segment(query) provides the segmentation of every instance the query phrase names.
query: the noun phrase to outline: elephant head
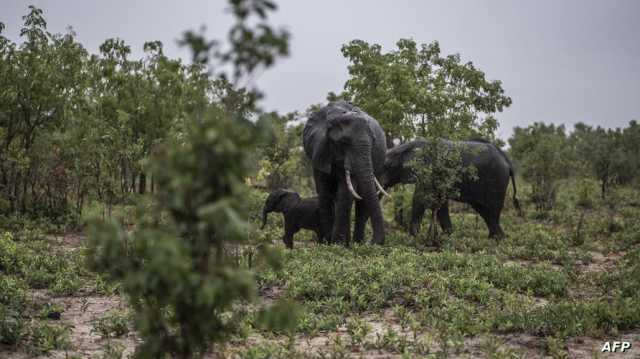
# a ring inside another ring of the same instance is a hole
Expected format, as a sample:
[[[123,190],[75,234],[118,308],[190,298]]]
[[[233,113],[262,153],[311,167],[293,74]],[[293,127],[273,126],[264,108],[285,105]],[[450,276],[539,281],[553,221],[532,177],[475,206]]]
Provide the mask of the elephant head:
[[[416,149],[424,146],[426,142],[423,140],[417,140],[402,144],[392,148],[387,151],[384,166],[384,170],[381,176],[381,182],[384,188],[389,188],[401,183],[411,183],[415,182],[414,174],[408,163],[408,162],[414,158]]]
[[[300,196],[295,192],[283,189],[279,189],[269,194],[266,200],[264,205],[262,214],[263,220],[261,228],[262,230],[266,225],[267,219],[267,215],[272,212],[280,212],[284,213],[296,203],[300,200]]]
[[[314,171],[321,173],[323,178],[327,178],[339,182],[338,186],[346,185],[350,193],[355,199],[363,202],[363,206],[371,217],[374,230],[374,243],[380,243],[384,241],[383,219],[377,194],[382,187],[376,178],[376,174],[382,173],[383,169],[386,150],[386,138],[384,132],[377,121],[350,103],[343,101],[329,103],[311,116],[304,127],[303,138],[305,152],[311,160]],[[345,199],[335,198],[336,204],[336,216],[349,213],[339,203]],[[324,194],[318,189],[319,198],[322,206]],[[316,184],[317,190],[319,185],[316,175]]]

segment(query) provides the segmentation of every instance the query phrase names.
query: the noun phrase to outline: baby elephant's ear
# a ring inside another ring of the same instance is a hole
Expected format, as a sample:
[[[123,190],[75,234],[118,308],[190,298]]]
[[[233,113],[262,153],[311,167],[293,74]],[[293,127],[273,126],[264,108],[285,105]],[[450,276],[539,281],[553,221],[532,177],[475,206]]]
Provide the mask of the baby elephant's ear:
[[[277,195],[276,200],[275,202],[278,203],[291,194],[291,192],[286,190],[281,190],[279,194]]]

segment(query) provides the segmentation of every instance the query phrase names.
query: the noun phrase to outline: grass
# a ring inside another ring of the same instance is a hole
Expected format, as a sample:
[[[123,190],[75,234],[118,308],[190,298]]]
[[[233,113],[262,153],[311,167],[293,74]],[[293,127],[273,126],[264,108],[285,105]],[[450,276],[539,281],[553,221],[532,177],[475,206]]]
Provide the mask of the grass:
[[[498,243],[489,239],[483,222],[471,211],[452,204],[453,235],[441,237],[439,247],[429,243],[423,233],[415,238],[393,225],[387,227],[386,246],[354,245],[350,247],[317,245],[308,230],[296,234],[294,250],[284,250],[281,243],[282,221],[280,214],[272,214],[264,232],[258,229],[265,194],[257,191],[249,193],[248,210],[251,214],[249,233],[251,245],[233,250],[237,263],[253,268],[262,301],[283,299],[295,304],[298,317],[297,325],[289,332],[275,332],[257,324],[260,313],[251,306],[238,308],[246,314],[231,345],[218,350],[242,358],[365,357],[372,353],[398,354],[408,357],[445,357],[453,354],[482,355],[493,358],[529,357],[532,353],[560,358],[569,356],[568,343],[578,337],[611,337],[640,329],[640,208],[635,201],[637,190],[621,188],[611,195],[619,200],[603,200],[595,193],[567,183],[565,191],[560,191],[557,208],[545,214],[536,213],[525,203],[526,219],[516,217],[510,208],[503,213],[502,225],[509,237]],[[119,295],[119,286],[85,270],[83,250],[67,250],[45,235],[56,229],[37,222],[22,223],[12,218],[5,221],[0,236],[0,344],[41,356],[56,350],[73,350],[70,338],[71,329],[65,318],[69,312],[56,298]],[[129,311],[110,311],[94,317],[92,331],[104,339],[102,357],[120,357],[125,349],[117,339],[125,336],[132,328]],[[258,260],[254,245],[273,244],[280,253],[282,267],[275,271]],[[115,207],[112,213],[124,222],[131,222],[133,208]],[[530,348],[507,344],[514,337],[533,341]],[[384,210],[389,221],[392,213],[392,201],[387,201]],[[525,184],[520,191],[521,202],[525,202],[527,188]],[[44,298],[34,299],[33,292],[44,293]],[[93,212],[100,213],[101,207],[92,203]],[[429,223],[426,218],[422,225],[425,231]]]
[[[515,357],[514,351],[496,349],[495,335],[532,335],[546,340],[545,353],[554,357],[563,357],[565,339],[584,335],[598,337],[640,328],[640,220],[640,209],[630,198],[629,189],[620,189],[626,197],[612,208],[610,201],[602,201],[595,192],[586,200],[578,185],[574,192],[564,193],[559,197],[557,209],[543,215],[534,213],[531,206],[527,207],[528,216],[524,221],[509,211],[503,213],[503,226],[509,237],[498,244],[486,238],[486,230],[481,220],[476,224],[475,213],[454,209],[452,217],[457,230],[450,236],[442,238],[442,244],[434,249],[421,235],[414,239],[398,229],[387,230],[388,245],[384,246],[356,245],[346,248],[340,246],[302,245],[284,254],[284,266],[281,271],[259,270],[257,276],[261,290],[265,293],[281,287],[282,296],[299,304],[302,308],[297,331],[304,336],[312,337],[345,328],[350,348],[384,347],[390,352],[423,354],[418,338],[426,333],[437,339],[440,355],[475,335],[487,338],[482,350],[496,357]],[[382,322],[400,325],[411,333],[377,332],[378,338],[371,339],[369,322]],[[617,253],[624,255],[620,261],[599,259]],[[390,310],[397,314],[390,318],[384,315]],[[387,203],[386,214],[392,213]]]
[[[44,355],[53,350],[65,350],[71,347],[70,335],[71,327],[64,321],[59,321],[64,309],[61,305],[49,302],[48,299],[79,294],[82,285],[92,277],[84,268],[83,257],[79,252],[71,252],[63,249],[44,234],[37,224],[26,222],[21,226],[15,226],[13,231],[0,232],[0,343],[16,347],[21,346],[32,355]],[[46,296],[47,301],[33,295],[38,290]],[[13,221],[6,227],[10,228],[17,222]]]

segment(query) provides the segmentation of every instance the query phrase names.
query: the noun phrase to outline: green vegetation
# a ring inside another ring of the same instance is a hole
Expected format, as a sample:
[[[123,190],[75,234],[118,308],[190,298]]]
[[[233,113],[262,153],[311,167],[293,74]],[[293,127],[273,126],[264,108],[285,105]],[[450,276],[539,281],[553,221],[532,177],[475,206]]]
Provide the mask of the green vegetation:
[[[313,233],[300,231],[294,251],[281,248],[282,222],[279,216],[259,231],[261,208],[269,190],[288,186],[305,196],[314,195],[311,168],[302,151],[300,115],[314,110],[317,105],[287,115],[260,111],[260,92],[236,85],[288,53],[289,34],[268,24],[276,5],[269,0],[231,0],[234,23],[224,42],[210,40],[202,33],[185,32],[181,42],[192,50],[193,65],[165,56],[161,42],[146,42],[144,59],[131,59],[131,49],[120,39],[107,39],[96,54],[88,53],[73,34],[49,34],[42,10],[30,6],[21,30],[22,42],[14,43],[0,35],[0,357],[12,355],[121,358],[131,353],[136,357],[340,358],[372,355],[439,358],[454,355],[508,358],[544,355],[567,357],[572,340],[637,335],[640,328],[640,131],[634,120],[624,129],[607,130],[579,124],[569,133],[564,127],[539,123],[516,129],[509,143],[526,217],[518,217],[508,202],[501,221],[508,238],[498,241],[486,238],[486,228],[475,212],[463,205],[450,203],[454,232],[434,240],[428,230],[411,237],[404,227],[416,186],[439,208],[464,170],[457,149],[427,148],[415,169],[423,180],[394,190],[394,200],[384,202],[387,245],[326,246],[313,243]],[[391,140],[407,141],[416,137],[462,139],[481,136],[495,141],[496,114],[512,103],[499,81],[491,81],[470,62],[462,63],[460,54],[442,56],[437,42],[421,45],[404,38],[391,52],[383,53],[380,46],[355,39],[341,48],[350,65],[344,91],[327,97],[348,99],[379,120]]]

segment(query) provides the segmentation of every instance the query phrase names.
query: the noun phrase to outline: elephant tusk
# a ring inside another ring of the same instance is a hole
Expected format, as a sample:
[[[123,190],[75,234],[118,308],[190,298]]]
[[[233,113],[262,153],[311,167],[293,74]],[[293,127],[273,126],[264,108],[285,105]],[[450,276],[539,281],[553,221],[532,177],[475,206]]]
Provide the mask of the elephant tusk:
[[[378,193],[382,192],[385,196],[390,197],[391,197],[383,188],[375,176],[374,175],[374,180],[377,187],[378,187],[379,191]]]
[[[359,200],[363,200],[361,199],[363,198],[358,195],[353,187],[350,176],[350,172],[349,170],[345,170],[346,182],[349,190],[354,197]]]

